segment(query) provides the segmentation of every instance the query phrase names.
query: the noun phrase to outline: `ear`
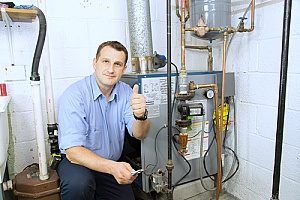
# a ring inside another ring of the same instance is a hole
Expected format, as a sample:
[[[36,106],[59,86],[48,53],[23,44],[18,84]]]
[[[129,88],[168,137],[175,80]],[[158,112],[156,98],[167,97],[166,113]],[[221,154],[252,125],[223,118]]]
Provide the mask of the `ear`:
[[[127,68],[127,65],[125,65],[122,72],[124,74]]]
[[[95,58],[93,58],[93,65],[94,71],[96,68],[97,59]]]

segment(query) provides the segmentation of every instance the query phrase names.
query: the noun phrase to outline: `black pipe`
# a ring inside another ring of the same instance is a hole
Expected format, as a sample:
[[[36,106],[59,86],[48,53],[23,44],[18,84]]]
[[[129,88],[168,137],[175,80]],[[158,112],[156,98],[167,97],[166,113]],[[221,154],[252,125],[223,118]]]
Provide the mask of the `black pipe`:
[[[47,25],[45,16],[44,14],[39,8],[35,7],[34,8],[36,11],[37,9],[37,14],[39,21],[39,33],[35,51],[33,59],[31,74],[30,80],[33,81],[40,81],[40,77],[38,72],[40,59],[42,54],[43,47],[45,42],[46,32],[46,25]]]
[[[171,0],[167,0],[167,51],[167,100],[168,104],[167,102],[168,124],[168,160],[166,166],[166,167],[168,171],[168,199],[173,199],[172,194],[172,171],[174,167],[172,161],[172,104],[171,100],[172,102],[171,94],[172,96],[171,89]]]
[[[286,94],[287,72],[288,68],[288,54],[289,46],[290,26],[291,16],[292,0],[284,0],[284,9],[283,26],[282,43],[281,64],[280,79],[279,92],[278,107],[277,126],[276,137],[275,156],[273,176],[273,180],[272,197],[271,199],[275,200],[279,198],[280,171],[281,164],[282,148],[283,135],[284,121],[285,108]]]

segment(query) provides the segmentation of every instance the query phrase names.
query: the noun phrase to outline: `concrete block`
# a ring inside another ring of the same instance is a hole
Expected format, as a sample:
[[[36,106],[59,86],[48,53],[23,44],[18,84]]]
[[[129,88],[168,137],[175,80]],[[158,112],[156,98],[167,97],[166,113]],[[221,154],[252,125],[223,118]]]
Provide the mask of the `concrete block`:
[[[90,71],[92,67],[92,59],[89,59],[89,49],[87,48],[65,48],[61,49],[53,49],[52,53],[51,54],[51,66],[55,66],[52,71],[52,76],[56,78],[77,77],[81,77],[89,74]],[[80,58],[81,59],[76,59],[76,58]]]
[[[299,35],[290,37],[289,47],[288,68],[288,73],[292,73],[290,74],[296,73],[300,74],[299,62],[300,64],[300,53],[298,44],[300,43],[300,33]],[[300,22],[300,19],[299,20]],[[300,27],[300,24],[299,25]]]
[[[247,101],[251,103],[260,104],[264,105],[277,106],[278,102],[279,81],[279,75],[275,74],[267,73],[249,73],[249,77],[247,85],[249,89],[248,92],[248,97]]]
[[[300,96],[299,89],[300,91],[300,86],[299,82],[300,76],[299,74],[294,74],[289,76],[288,75],[287,84],[288,84],[287,87],[288,91],[287,95],[288,99],[286,105],[286,107],[293,110],[300,111]]]
[[[281,171],[281,175],[291,180],[299,183],[300,171],[299,172],[300,164],[300,149],[290,145],[284,144],[283,147],[282,156]]]
[[[265,106],[262,105],[257,107],[257,125],[256,130],[257,128],[257,134],[265,138],[268,138],[272,140],[276,137],[277,119],[277,107]]]
[[[259,46],[258,51],[258,57],[259,61],[258,66],[258,71],[261,72],[274,72],[279,73],[280,69],[281,53],[281,41],[282,41],[280,37],[275,38],[260,40],[258,46]]]
[[[263,29],[261,29],[260,39],[262,40],[270,38],[280,38],[282,34],[283,14],[283,1],[265,6],[260,9],[261,11],[263,20],[262,25]]]
[[[30,111],[34,108],[31,107],[33,106],[32,101],[31,94],[32,96],[32,90],[29,82],[28,81],[25,81],[21,82],[9,82],[7,83],[7,87],[8,95],[9,93],[12,97],[12,99],[10,105],[10,110],[13,112],[23,112]]]
[[[271,170],[273,169],[274,157],[275,142],[272,140],[265,138],[261,136],[255,135],[250,134],[248,143],[247,147],[249,150],[249,162],[263,168]]]
[[[116,40],[122,43],[125,43],[125,39],[124,37],[126,34],[126,24],[124,21],[120,21],[112,20],[114,21],[104,20],[100,20],[96,19],[98,20],[90,20],[88,23],[88,33],[87,38],[89,38],[89,43],[90,45],[94,45],[94,44],[98,46],[101,43],[108,40]],[[106,29],[110,30],[108,31],[104,30]]]
[[[300,118],[300,112],[288,109],[286,109],[285,112],[284,132],[283,140],[285,144],[293,146],[297,148],[300,148],[300,142],[299,144],[300,138],[300,125],[298,122]]]
[[[283,176],[282,177],[280,181],[280,188],[279,199],[286,200],[295,199],[300,199],[300,194],[299,189],[300,185],[298,181],[294,181],[290,179]]]
[[[35,131],[34,120],[33,112],[29,111],[30,112],[20,112],[12,113],[12,117],[11,121],[12,125],[12,131],[14,138],[15,143],[28,142],[36,139]]]
[[[238,102],[236,106],[237,118],[237,123],[238,131],[241,130],[242,130],[247,133],[257,133],[257,123],[259,123],[257,117],[258,119],[258,116],[257,105],[244,103],[240,103]]]
[[[18,173],[22,171],[27,166],[33,163],[38,163],[37,145],[35,140],[31,141],[23,142],[19,143],[15,143],[14,150],[15,154],[14,167],[15,173]]]

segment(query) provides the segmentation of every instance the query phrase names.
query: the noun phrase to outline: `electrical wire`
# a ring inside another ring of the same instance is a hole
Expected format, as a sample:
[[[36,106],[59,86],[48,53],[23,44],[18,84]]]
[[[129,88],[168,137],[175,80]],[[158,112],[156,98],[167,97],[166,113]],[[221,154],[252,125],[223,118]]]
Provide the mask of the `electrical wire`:
[[[172,192],[172,194],[176,186],[178,186],[178,185],[191,171],[191,165],[187,159],[181,154],[180,155],[185,161],[188,165],[189,168],[186,174],[185,174],[173,185]],[[177,152],[178,153],[179,153],[178,149],[175,143],[176,141],[175,136],[178,135],[179,137],[179,134],[174,134],[172,138],[172,141],[175,148]]]
[[[230,150],[232,152],[235,159],[233,162],[233,166],[235,161],[237,162],[237,166],[233,173],[230,172],[233,170],[230,170],[228,174],[224,180],[221,182],[223,183],[227,182],[229,180],[235,175],[239,168],[239,160],[237,156],[236,152],[229,147],[226,146],[225,143],[227,136],[227,132],[228,132],[227,128],[229,117],[230,106],[229,108],[227,120],[225,131],[225,134],[223,140],[223,148],[226,149]],[[211,180],[215,181],[216,180],[212,177],[214,176],[210,174],[207,169],[206,164],[205,158],[206,158],[209,151],[212,145],[216,138],[215,133],[215,126],[213,126],[214,136],[214,137],[210,143],[207,151],[205,152],[203,160],[204,169],[207,175]],[[232,175],[229,175],[230,174]]]
[[[166,123],[164,126],[159,129],[155,136],[154,142],[155,144],[154,143],[155,149],[154,147],[155,153],[155,162],[154,166],[153,164],[148,164],[145,168],[146,171],[147,169],[149,166],[153,166],[153,167],[150,174],[147,174],[145,170],[145,172],[144,172],[146,176],[150,176],[151,175],[158,164],[158,160],[157,147],[157,138],[158,136],[164,128],[168,128],[167,127]]]
[[[172,115],[174,110],[175,104],[176,99],[175,96],[178,90],[178,74],[179,76],[178,68],[172,61],[171,63],[174,67],[176,71],[176,76],[175,85],[175,89],[173,98],[172,109]]]
[[[226,151],[226,149],[230,150],[233,154],[235,159],[233,160],[231,168],[228,173],[227,178],[223,181],[225,182],[229,180],[235,175],[239,168],[239,160],[235,151],[230,148],[231,147],[226,146],[226,141],[228,132],[227,127],[229,123],[230,109],[231,111],[230,107],[230,103],[228,103],[228,115],[227,119],[225,132],[223,140],[223,147]],[[233,170],[235,165],[235,161],[237,162],[236,167],[236,168],[237,169]],[[229,175],[230,174],[232,175]]]
[[[144,168],[146,169],[150,166],[152,166],[153,167],[150,174],[146,174],[146,172],[144,172],[147,176],[151,175],[151,174],[158,164],[157,146],[157,138],[161,131],[165,128],[167,128],[167,127],[166,123],[164,126],[159,129],[155,136],[154,143],[155,141],[155,160],[156,158],[155,164],[149,164]],[[177,94],[178,86],[178,77],[179,71],[178,73],[178,68],[172,61],[171,63],[174,67],[176,72],[175,85],[175,89],[173,98],[172,109],[171,108],[172,112],[172,116],[173,114],[173,110],[174,112],[176,98],[175,97],[176,92]],[[172,127],[175,128],[179,131],[176,127]]]

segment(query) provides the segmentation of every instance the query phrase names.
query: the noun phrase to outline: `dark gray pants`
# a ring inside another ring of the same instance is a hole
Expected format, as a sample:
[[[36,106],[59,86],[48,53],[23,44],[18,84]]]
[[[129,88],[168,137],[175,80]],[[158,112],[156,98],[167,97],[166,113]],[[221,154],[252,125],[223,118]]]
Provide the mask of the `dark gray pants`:
[[[89,169],[82,166],[70,163],[65,157],[60,163],[57,169],[57,172],[60,178],[61,199],[64,200],[135,200],[131,185],[124,185],[118,184],[114,177],[109,174],[97,172]]]

